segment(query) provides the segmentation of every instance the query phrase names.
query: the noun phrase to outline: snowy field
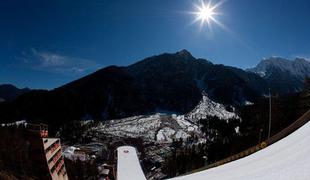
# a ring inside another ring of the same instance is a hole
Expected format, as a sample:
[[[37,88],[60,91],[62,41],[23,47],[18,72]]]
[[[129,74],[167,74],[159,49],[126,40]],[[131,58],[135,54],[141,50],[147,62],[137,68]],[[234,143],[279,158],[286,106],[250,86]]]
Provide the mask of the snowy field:
[[[266,148],[251,155],[233,162],[217,167],[211,169],[188,175],[174,178],[171,180],[243,180],[310,180],[310,174],[310,122],[309,122],[287,137]]]
[[[197,124],[197,120],[200,118],[205,118],[208,116],[215,116],[219,118],[227,121],[228,119],[233,118],[241,120],[237,114],[233,112],[227,111],[223,105],[215,102],[209,99],[205,94],[200,102],[192,111],[187,114],[183,115],[179,115],[171,114],[173,115],[159,113],[152,115],[146,115],[136,116],[115,120],[111,120],[107,122],[102,123],[97,127],[93,130],[119,137],[141,138],[148,142],[167,143],[171,143],[174,139],[178,139],[182,138],[184,140],[190,136],[195,135],[199,137],[199,142],[203,142],[202,134]]]
[[[181,138],[185,139],[190,136],[190,134],[194,133],[198,133],[198,126],[192,123],[185,120],[183,116],[172,116],[158,113],[150,116],[136,116],[122,119],[118,120],[112,120],[106,123],[104,123],[95,128],[95,130],[108,134],[119,137],[124,137],[141,138],[145,140],[145,141],[163,143],[170,143],[173,139],[177,139]]]

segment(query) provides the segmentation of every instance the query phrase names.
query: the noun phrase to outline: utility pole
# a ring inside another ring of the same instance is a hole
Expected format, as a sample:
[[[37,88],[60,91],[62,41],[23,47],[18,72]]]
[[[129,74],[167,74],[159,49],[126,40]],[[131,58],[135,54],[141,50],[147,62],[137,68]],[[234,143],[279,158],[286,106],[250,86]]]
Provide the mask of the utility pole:
[[[269,125],[268,136],[268,140],[270,138],[271,126],[271,96],[270,87],[269,89]]]
[[[261,139],[263,138],[261,138],[263,130],[264,129],[260,128],[259,133],[259,139],[258,144],[262,143],[261,142]]]

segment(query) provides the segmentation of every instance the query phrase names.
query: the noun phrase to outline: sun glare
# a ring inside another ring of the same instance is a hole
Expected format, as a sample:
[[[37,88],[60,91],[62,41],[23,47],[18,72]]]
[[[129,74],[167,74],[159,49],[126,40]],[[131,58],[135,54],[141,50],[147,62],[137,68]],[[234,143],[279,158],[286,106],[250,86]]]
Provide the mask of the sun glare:
[[[212,17],[215,13],[213,8],[209,7],[209,5],[207,6],[200,7],[198,12],[197,13],[197,18],[198,18],[202,21],[208,21],[213,18],[214,17]]]
[[[211,1],[208,1],[200,0],[201,3],[199,5],[195,5],[196,9],[192,14],[194,14],[196,17],[194,21],[195,22],[201,21],[200,22],[200,26],[202,27],[206,22],[209,27],[211,26],[211,22],[215,22],[215,23],[220,25],[221,24],[217,21],[215,16],[219,14],[216,10],[217,10],[217,6],[218,7],[225,1],[219,1],[219,3],[215,4],[211,4]]]

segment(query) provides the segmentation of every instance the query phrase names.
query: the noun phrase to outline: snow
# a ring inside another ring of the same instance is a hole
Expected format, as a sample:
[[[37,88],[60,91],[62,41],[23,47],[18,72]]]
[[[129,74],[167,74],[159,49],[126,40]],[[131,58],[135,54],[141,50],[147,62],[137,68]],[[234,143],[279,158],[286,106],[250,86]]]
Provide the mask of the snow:
[[[216,116],[222,119],[227,121],[232,118],[241,120],[239,116],[235,113],[226,110],[224,105],[215,102],[208,98],[208,96],[203,92],[203,97],[199,104],[189,113],[184,115],[168,114],[158,113],[151,115],[144,115],[136,116],[104,122],[100,123],[99,126],[93,128],[95,131],[114,136],[119,137],[142,138],[144,141],[160,143],[171,143],[174,139],[178,139],[182,138],[184,140],[192,135],[196,135],[197,137],[202,138],[202,133],[199,128],[197,122],[199,118],[205,118],[209,116]],[[202,142],[200,138],[198,142]]]
[[[309,154],[310,150],[310,122],[309,122],[285,138],[249,156],[220,166],[196,173],[173,178],[170,180],[219,180],[271,180],[275,179],[280,180],[309,180],[310,174],[310,158]],[[118,153],[117,172],[118,180],[125,180],[129,179],[142,180],[146,180],[140,165],[135,148],[128,146],[122,146],[117,149]]]
[[[25,125],[26,127],[27,123],[26,120],[22,120],[20,121],[16,121],[12,123],[1,124],[2,127],[7,126],[14,126]]]
[[[172,137],[175,133],[176,132],[172,129],[168,127],[163,127],[165,128],[160,129],[157,134],[156,137],[157,141],[161,141],[163,140],[168,142],[172,142]]]
[[[243,103],[247,106],[254,105],[254,103],[249,101],[245,101],[245,103]]]
[[[275,68],[283,72],[286,72],[291,74],[292,75],[302,77],[302,78],[310,75],[310,62],[303,58],[297,58],[294,60],[290,60],[285,58],[279,57],[272,57],[267,59],[263,59],[256,67],[248,69],[248,71],[250,71],[256,73],[262,77],[264,77],[269,74],[270,69],[274,69]]]
[[[236,127],[235,128],[235,132],[238,134],[240,134],[240,127],[238,126]]]
[[[205,118],[209,116],[215,116],[221,119],[226,120],[233,118],[240,119],[240,118],[236,113],[227,111],[224,106],[224,105],[215,102],[208,98],[209,97],[205,94],[203,94],[203,97],[199,104],[189,113],[186,116],[193,120],[198,119]]]
[[[97,128],[96,129],[108,134],[110,134],[121,137],[142,137],[149,141],[153,140],[155,136],[155,132],[156,132],[160,125],[160,117],[159,113],[151,116],[135,116],[127,118],[116,120],[111,121],[105,124],[103,124]]]
[[[172,180],[189,180],[193,179],[198,180],[219,180],[217,179],[226,180],[230,180],[234,179],[241,180],[247,180],[251,179],[260,180],[270,180],[274,179],[281,180],[309,180],[310,176],[310,158],[309,154],[310,150],[310,122],[309,122],[290,135],[270,146],[244,158],[211,169],[188,175],[172,178]]]
[[[108,134],[120,137],[127,137],[138,138],[138,137],[142,138],[146,141],[155,141],[159,143],[169,143],[173,141],[173,139],[177,139],[181,138],[185,139],[190,136],[190,134],[194,133],[199,134],[198,126],[192,122],[185,120],[184,115],[169,115],[159,113],[149,116],[135,116],[127,118],[116,120],[112,120],[107,123],[103,123],[97,127],[95,127],[95,130]]]
[[[136,150],[134,147],[128,146],[122,146],[118,148],[117,149],[117,161],[118,159],[117,168],[117,179],[120,180],[146,180],[145,176],[141,168],[137,154]]]
[[[77,154],[76,155],[75,150],[79,150],[81,149],[73,146],[70,146],[68,147],[64,150],[63,155],[67,158],[74,161],[78,159],[82,161],[85,161],[86,159],[86,155],[84,154]]]
[[[185,139],[191,135],[188,134],[182,130],[178,131],[175,135],[175,138],[178,139],[183,138],[181,139]]]

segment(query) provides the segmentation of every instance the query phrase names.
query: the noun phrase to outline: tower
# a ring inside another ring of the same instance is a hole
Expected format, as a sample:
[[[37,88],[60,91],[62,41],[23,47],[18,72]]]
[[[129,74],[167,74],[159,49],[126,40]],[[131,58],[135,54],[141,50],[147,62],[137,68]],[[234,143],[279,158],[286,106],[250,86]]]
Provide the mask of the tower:
[[[44,124],[27,124],[27,134],[28,132],[27,138],[29,143],[30,157],[36,166],[34,170],[40,179],[57,180],[66,180],[68,179],[63,157],[62,154],[60,139],[58,138],[48,138],[48,126]]]

